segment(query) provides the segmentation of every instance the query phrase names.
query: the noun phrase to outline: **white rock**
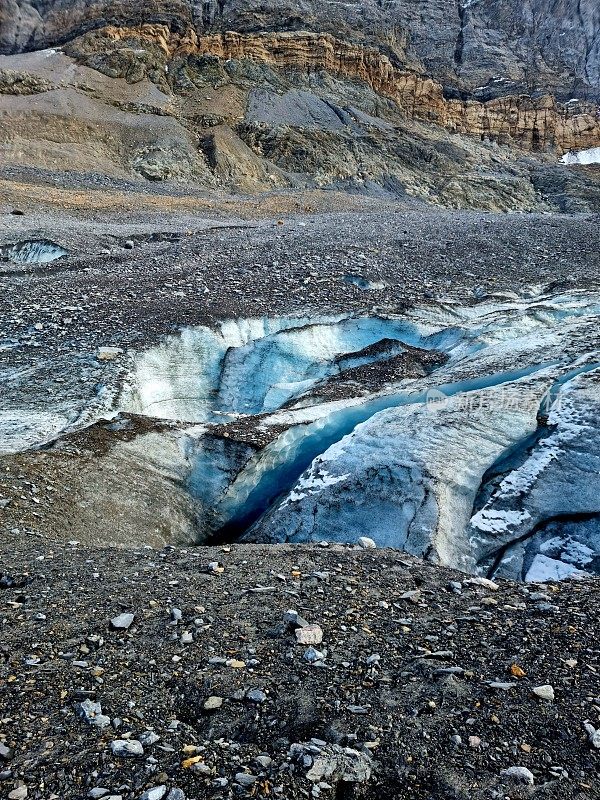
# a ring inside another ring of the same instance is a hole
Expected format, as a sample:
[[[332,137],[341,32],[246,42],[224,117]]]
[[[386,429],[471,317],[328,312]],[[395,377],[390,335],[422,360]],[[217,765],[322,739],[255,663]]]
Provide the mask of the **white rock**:
[[[135,757],[142,756],[144,752],[142,744],[136,740],[113,740],[110,745],[111,750],[114,755],[122,757]]]
[[[555,698],[553,686],[547,684],[534,687],[533,692],[534,694],[542,699],[551,701]]]
[[[312,624],[305,627],[296,629],[295,633],[298,643],[305,645],[317,645],[321,643],[323,639],[323,631],[319,625]]]
[[[462,582],[465,584],[476,585],[484,587],[494,591],[498,590],[499,585],[493,581],[486,578],[477,576],[477,577],[468,578]]]
[[[165,795],[167,791],[167,787],[165,785],[161,785],[150,789],[146,791],[140,796],[140,800],[161,800]]]
[[[361,548],[366,549],[376,549],[377,546],[375,542],[372,538],[361,536],[357,541],[357,543]]]
[[[113,629],[122,630],[126,630],[130,627],[134,620],[134,615],[130,613],[123,613],[111,619],[110,624]]]
[[[586,732],[587,732],[589,741],[592,746],[597,749],[600,749],[600,728],[596,729],[589,722],[585,722],[584,725]]]
[[[534,776],[530,770],[525,767],[513,766],[501,772],[501,775],[509,778],[517,782],[530,785],[534,785]]]
[[[172,788],[167,796],[166,800],[186,800],[185,794],[181,789],[177,788]]]
[[[101,728],[107,727],[110,723],[110,718],[102,713],[101,704],[94,702],[87,698],[86,700],[76,705],[76,712],[77,716],[83,719],[91,725]]]
[[[303,653],[303,659],[310,663],[315,663],[323,661],[325,657],[324,653],[311,646]]]

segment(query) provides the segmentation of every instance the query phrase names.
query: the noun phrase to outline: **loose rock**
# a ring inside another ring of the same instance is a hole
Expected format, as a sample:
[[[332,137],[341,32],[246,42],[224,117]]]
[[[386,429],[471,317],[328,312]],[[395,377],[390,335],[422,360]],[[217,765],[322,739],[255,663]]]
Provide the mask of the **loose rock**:
[[[110,625],[113,630],[127,630],[132,624],[134,620],[134,614],[128,613],[123,613],[111,619]]]
[[[321,643],[323,639],[323,632],[320,626],[315,624],[311,624],[301,628],[298,628],[295,633],[298,643],[305,645],[317,645]]]
[[[203,705],[204,711],[209,712],[215,711],[220,708],[223,704],[223,698],[218,696],[211,696],[205,701]]]
[[[121,757],[138,757],[144,754],[143,745],[137,740],[115,740],[111,742],[110,747],[113,755]]]
[[[86,699],[86,700],[76,705],[76,713],[78,717],[84,720],[89,724],[101,728],[109,726],[111,722],[109,717],[103,714],[100,703],[91,701],[90,699]]]
[[[140,800],[162,800],[167,792],[167,788],[165,785],[161,785],[150,789],[146,791],[140,796]]]
[[[366,549],[376,549],[377,546],[375,541],[371,538],[362,536],[357,540],[357,543],[361,548]]]
[[[533,693],[540,698],[546,700],[553,701],[555,697],[553,686],[547,684],[538,686],[533,689]]]
[[[534,775],[528,768],[520,766],[513,766],[505,770],[501,771],[501,775],[517,783],[521,783],[529,785],[534,785]]]
[[[250,689],[246,694],[246,698],[252,702],[260,704],[264,703],[266,701],[267,697],[266,693],[259,689]]]

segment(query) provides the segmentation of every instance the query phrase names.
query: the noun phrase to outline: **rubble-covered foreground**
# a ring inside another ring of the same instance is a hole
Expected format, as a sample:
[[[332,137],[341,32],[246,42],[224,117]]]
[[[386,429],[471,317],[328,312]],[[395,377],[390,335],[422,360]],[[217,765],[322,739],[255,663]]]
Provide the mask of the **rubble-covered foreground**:
[[[0,787],[9,798],[189,798],[413,798],[417,799],[598,798],[600,705],[597,648],[598,582],[572,580],[540,586],[478,580],[392,551],[339,546],[234,546],[188,549],[98,549],[9,534],[3,540],[1,678]]]

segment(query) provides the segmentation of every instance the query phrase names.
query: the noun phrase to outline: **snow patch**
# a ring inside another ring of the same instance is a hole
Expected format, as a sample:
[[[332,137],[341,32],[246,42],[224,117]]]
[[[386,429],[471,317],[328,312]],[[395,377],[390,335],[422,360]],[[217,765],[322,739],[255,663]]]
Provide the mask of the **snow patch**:
[[[295,487],[286,499],[281,505],[282,508],[291,503],[296,502],[308,496],[317,495],[325,488],[342,482],[351,477],[351,473],[347,473],[340,475],[334,475],[323,469],[316,473],[305,474],[298,482]]]
[[[568,165],[586,165],[600,163],[600,147],[590,148],[590,149],[573,152],[569,152],[563,155],[561,162]]]
[[[67,427],[71,420],[65,416],[57,413],[48,413],[25,410],[16,410],[12,411],[0,411],[0,455],[20,452],[52,440],[63,432]]]
[[[542,554],[538,554],[534,558],[532,563],[525,577],[526,582],[542,583],[552,581],[560,581],[570,577],[584,577],[587,573],[581,571],[572,565],[561,561],[550,558]]]
[[[500,533],[516,527],[531,517],[527,511],[483,509],[471,518],[471,524],[475,527],[483,531],[494,533]]]

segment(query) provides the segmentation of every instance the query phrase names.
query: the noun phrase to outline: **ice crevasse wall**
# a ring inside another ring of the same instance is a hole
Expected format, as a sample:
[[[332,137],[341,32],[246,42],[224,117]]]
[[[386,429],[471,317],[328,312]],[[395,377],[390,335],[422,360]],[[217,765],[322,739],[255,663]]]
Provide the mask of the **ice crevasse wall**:
[[[399,547],[472,572],[510,574],[516,577],[539,574],[543,558],[548,572],[554,562],[560,575],[595,570],[597,542],[596,427],[598,344],[589,320],[600,310],[597,297],[568,295],[531,301],[480,304],[476,308],[425,309],[403,318],[338,318],[319,321],[281,319],[227,323],[219,331],[191,330],[138,357],[134,390],[125,406],[139,412],[206,423],[200,438],[188,443],[192,461],[187,483],[205,510],[199,538],[223,535],[266,541],[302,541],[328,539],[353,542],[361,535],[371,536],[381,545]],[[352,396],[325,400],[318,392],[342,374],[340,355],[350,364],[370,363],[373,344],[384,338],[406,347],[444,351],[447,362],[418,377],[404,378],[377,391],[365,386]],[[444,402],[433,410],[428,402],[432,390],[441,391]],[[540,420],[539,406],[550,391],[552,409]],[[576,528],[577,514],[587,515],[585,530]],[[235,430],[242,423],[247,433],[241,439]],[[570,482],[574,488],[568,492],[556,488]]]

